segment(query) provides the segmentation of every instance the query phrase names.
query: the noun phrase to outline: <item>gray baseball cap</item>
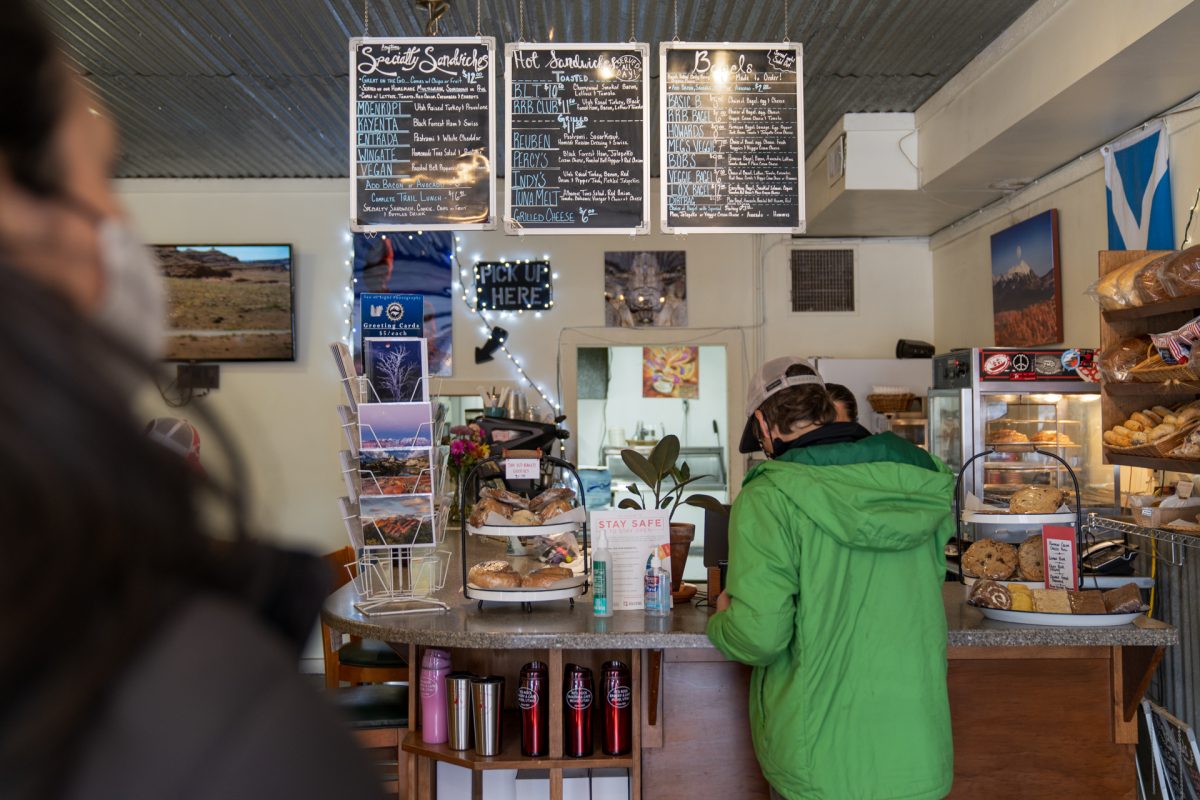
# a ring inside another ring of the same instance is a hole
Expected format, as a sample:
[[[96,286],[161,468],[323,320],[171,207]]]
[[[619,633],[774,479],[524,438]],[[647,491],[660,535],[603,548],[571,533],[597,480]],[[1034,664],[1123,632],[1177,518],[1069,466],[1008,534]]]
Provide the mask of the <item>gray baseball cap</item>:
[[[789,387],[807,384],[826,385],[811,361],[799,357],[788,356],[769,360],[761,366],[750,383],[745,406],[747,418],[739,444],[739,452],[750,453],[762,450],[754,428],[754,413],[771,396]],[[794,366],[802,366],[808,368],[814,374],[788,376],[786,372]]]

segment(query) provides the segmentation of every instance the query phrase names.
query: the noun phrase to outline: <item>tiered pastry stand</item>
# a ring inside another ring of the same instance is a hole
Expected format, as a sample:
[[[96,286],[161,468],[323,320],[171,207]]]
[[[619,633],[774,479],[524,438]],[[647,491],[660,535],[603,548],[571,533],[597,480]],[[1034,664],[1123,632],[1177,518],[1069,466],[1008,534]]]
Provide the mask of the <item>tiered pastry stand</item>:
[[[567,461],[535,451],[507,451],[479,462],[464,478],[460,501],[460,513],[463,521],[461,535],[462,584],[464,597],[478,601],[480,609],[486,601],[505,603],[520,603],[525,611],[532,611],[532,604],[567,599],[573,607],[575,598],[586,593],[589,589],[590,565],[586,520],[540,525],[471,525],[467,523],[469,508],[478,501],[483,481],[501,482],[506,490],[531,498],[551,487],[571,483],[581,507],[584,500],[583,484],[574,466]],[[471,586],[467,578],[472,565],[470,536],[515,537],[536,537],[575,533],[583,564],[582,572],[552,587],[486,588]],[[540,460],[539,478],[535,480],[509,480],[505,478],[505,461],[517,458],[536,458]],[[468,493],[474,495],[472,504],[467,502]]]

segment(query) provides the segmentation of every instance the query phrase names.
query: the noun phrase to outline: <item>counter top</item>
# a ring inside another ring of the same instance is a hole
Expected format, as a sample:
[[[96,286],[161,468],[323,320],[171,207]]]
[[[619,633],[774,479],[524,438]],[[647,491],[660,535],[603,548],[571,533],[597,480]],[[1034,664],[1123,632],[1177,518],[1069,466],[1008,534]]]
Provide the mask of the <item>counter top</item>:
[[[358,597],[351,583],[331,595],[323,605],[322,620],[336,631],[367,638],[416,645],[474,649],[528,648],[533,649],[680,649],[712,647],[704,633],[711,610],[690,603],[677,607],[667,618],[655,619],[638,612],[616,612],[611,618],[596,618],[591,612],[590,594],[583,597],[571,608],[567,600],[534,605],[530,613],[518,607],[487,603],[482,610],[449,586],[435,596],[451,605],[450,611],[400,615],[365,615],[353,606]],[[1143,617],[1133,624],[1108,628],[1044,627],[987,621],[977,609],[966,605],[961,584],[946,584],[943,589],[950,647],[1167,646],[1179,643],[1178,630],[1165,623]]]

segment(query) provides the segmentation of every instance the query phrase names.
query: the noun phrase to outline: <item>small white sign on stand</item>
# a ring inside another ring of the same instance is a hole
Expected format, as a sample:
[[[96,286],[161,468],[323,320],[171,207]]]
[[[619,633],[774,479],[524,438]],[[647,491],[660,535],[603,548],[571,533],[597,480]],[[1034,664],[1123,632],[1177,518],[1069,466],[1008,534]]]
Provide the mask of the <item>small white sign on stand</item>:
[[[613,610],[642,610],[644,606],[644,578],[647,562],[657,548],[664,570],[670,573],[670,513],[665,510],[618,510],[591,511],[591,532],[596,537],[602,530],[612,559],[611,600]]]
[[[1043,525],[1044,571],[1046,588],[1074,590],[1078,589],[1078,561],[1076,555],[1076,533],[1074,528],[1066,526]]]
[[[516,458],[505,460],[505,476],[506,480],[537,480],[540,476],[540,460],[536,458],[528,459]]]

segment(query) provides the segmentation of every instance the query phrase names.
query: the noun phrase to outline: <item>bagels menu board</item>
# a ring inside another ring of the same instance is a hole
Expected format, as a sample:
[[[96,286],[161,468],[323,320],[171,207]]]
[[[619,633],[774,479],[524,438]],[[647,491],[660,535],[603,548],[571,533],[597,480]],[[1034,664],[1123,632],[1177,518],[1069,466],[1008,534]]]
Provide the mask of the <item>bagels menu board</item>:
[[[352,176],[351,226],[354,231],[394,231],[450,229],[486,229],[495,228],[494,112],[494,37],[440,38],[354,38],[350,40],[350,168]]]
[[[647,233],[649,228],[649,46],[644,44],[511,44],[506,46],[506,173],[505,225],[509,233]]]
[[[662,229],[668,233],[715,232],[802,233],[805,229],[802,58],[801,44],[672,43],[660,44],[660,182]]]

